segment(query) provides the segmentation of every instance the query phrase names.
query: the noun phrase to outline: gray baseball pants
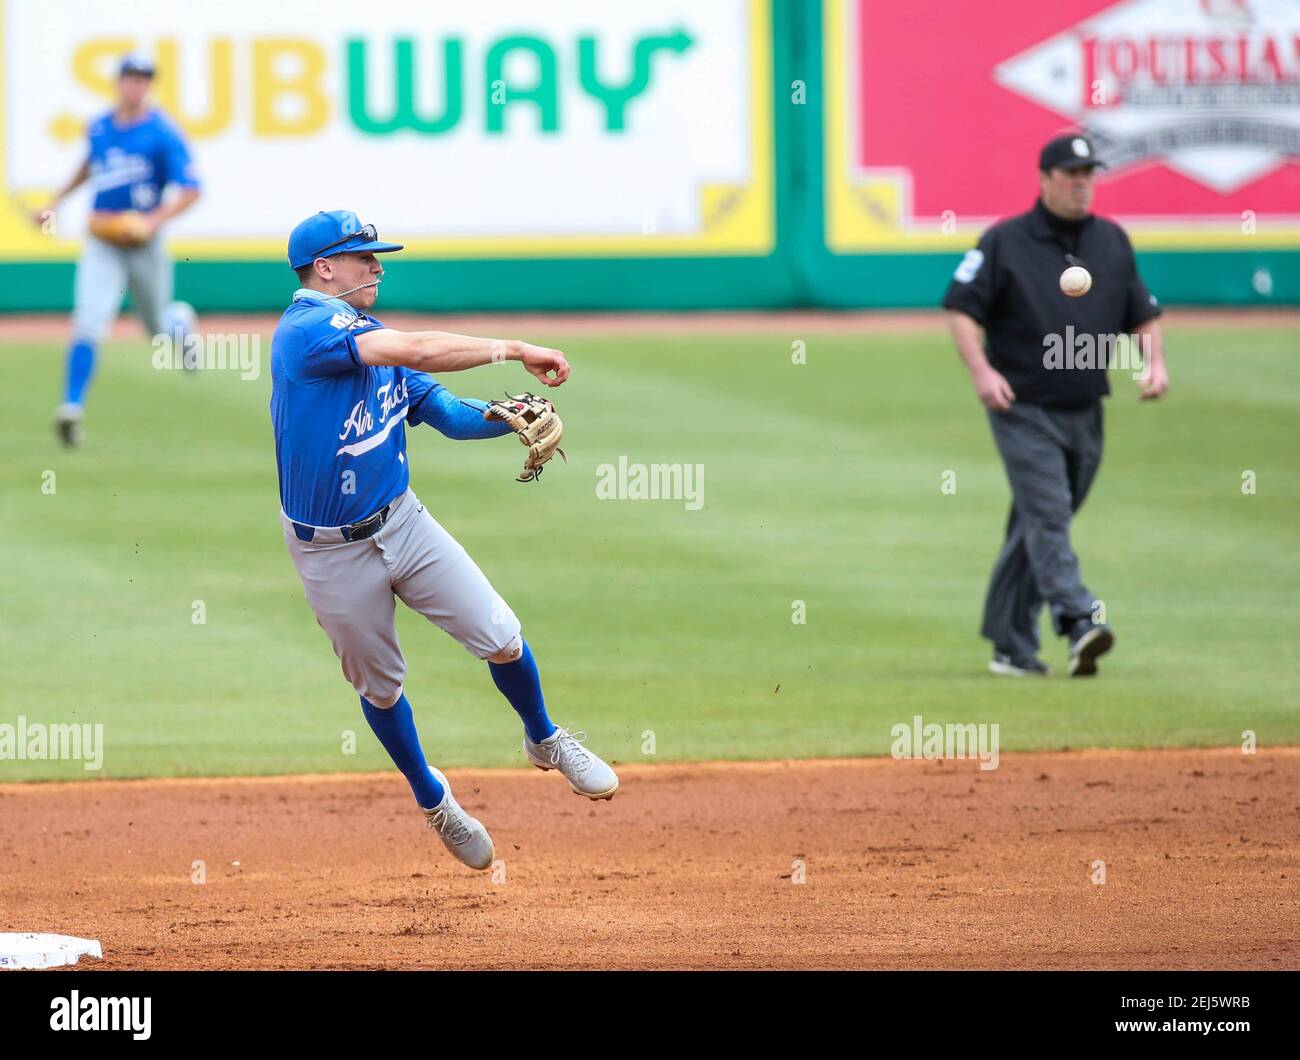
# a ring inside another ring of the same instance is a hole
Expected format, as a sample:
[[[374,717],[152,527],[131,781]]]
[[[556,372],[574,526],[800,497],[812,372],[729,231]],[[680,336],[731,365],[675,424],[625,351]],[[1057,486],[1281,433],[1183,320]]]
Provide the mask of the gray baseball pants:
[[[1038,621],[1044,601],[1049,605],[1056,634],[1065,635],[1078,621],[1091,618],[1095,599],[1081,581],[1080,565],[1068,536],[1073,515],[1084,501],[1099,469],[1103,447],[1103,411],[1101,401],[1077,409],[1051,408],[1016,401],[1006,413],[989,412],[990,424],[1014,495],[1002,549],[995,564],[985,602],[981,634],[992,641],[996,649],[1017,658],[1033,658],[1039,650]]]
[[[119,247],[87,234],[77,268],[74,288],[73,341],[97,345],[102,342],[120,311],[125,295],[130,292],[136,309],[149,335],[165,333],[164,309],[172,301],[173,277],[172,263],[159,232],[147,243],[137,247]]]
[[[359,694],[377,707],[389,708],[401,697],[406,669],[395,626],[395,604],[397,597],[456,639],[480,660],[502,652],[521,634],[521,624],[462,546],[428,512],[410,489],[392,503],[388,522],[373,537],[348,543],[337,529],[317,528],[311,542],[299,540],[292,521],[281,511],[285,540],[316,618],[329,637],[347,678]]]

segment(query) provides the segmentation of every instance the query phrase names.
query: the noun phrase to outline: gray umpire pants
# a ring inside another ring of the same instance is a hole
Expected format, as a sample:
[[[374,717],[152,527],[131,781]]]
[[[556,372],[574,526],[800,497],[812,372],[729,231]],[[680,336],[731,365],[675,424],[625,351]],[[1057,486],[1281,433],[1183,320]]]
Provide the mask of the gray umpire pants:
[[[137,311],[149,335],[165,333],[164,310],[172,300],[173,278],[172,263],[159,232],[147,243],[137,247],[119,247],[87,234],[76,270],[74,289],[73,340],[97,346],[105,337],[121,309],[125,295],[130,292]]]
[[[281,511],[285,541],[317,620],[329,637],[346,677],[360,695],[379,708],[390,708],[402,695],[406,667],[395,627],[396,597],[458,640],[470,653],[483,660],[508,648],[520,633],[520,623],[461,545],[437,523],[410,489],[392,503],[388,521],[372,538],[346,542],[337,528],[316,528],[311,541],[301,541],[291,520]]]
[[[1013,496],[1004,543],[994,568],[985,601],[981,634],[992,641],[996,650],[1018,658],[1035,656],[1039,648],[1038,621],[1044,602],[1049,606],[1056,634],[1065,635],[1080,620],[1091,618],[1095,599],[1081,581],[1080,565],[1068,536],[1072,518],[1086,497],[1100,465],[1103,447],[1103,412],[1100,400],[1091,405],[1075,409],[1050,408],[1016,401],[1005,413],[989,412],[994,438],[1004,463]]]

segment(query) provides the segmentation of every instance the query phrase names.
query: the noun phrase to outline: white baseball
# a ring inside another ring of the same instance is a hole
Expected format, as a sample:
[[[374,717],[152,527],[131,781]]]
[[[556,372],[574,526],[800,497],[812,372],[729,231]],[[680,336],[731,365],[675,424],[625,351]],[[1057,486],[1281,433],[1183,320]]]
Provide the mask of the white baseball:
[[[1092,283],[1092,277],[1088,270],[1081,266],[1070,266],[1060,275],[1059,284],[1062,292],[1071,297],[1079,297],[1085,294],[1090,290]]]

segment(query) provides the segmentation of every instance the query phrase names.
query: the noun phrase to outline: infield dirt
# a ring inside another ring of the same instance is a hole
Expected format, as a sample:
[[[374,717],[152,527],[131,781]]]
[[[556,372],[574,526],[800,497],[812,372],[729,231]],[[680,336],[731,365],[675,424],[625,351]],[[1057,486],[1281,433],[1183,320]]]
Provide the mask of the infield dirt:
[[[610,804],[582,801],[554,774],[512,770],[451,771],[457,797],[492,829],[502,865],[478,875],[454,862],[429,832],[397,774],[0,785],[0,929],[64,933],[101,939],[106,959],[81,968],[643,968],[1298,968],[1300,958],[1300,749],[1262,750],[1253,756],[1231,749],[1004,754],[996,770],[980,771],[976,762],[902,762],[884,759],[620,766],[623,788]]]

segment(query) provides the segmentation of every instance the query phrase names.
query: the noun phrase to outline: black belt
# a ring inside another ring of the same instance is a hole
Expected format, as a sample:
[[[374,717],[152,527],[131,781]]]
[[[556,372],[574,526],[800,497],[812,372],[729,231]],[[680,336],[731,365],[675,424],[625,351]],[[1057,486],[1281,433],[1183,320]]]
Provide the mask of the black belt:
[[[374,536],[386,523],[393,504],[389,504],[365,519],[338,528],[345,542],[352,542],[367,539]],[[315,527],[294,522],[295,532],[299,539],[308,542],[313,540],[315,533]]]

